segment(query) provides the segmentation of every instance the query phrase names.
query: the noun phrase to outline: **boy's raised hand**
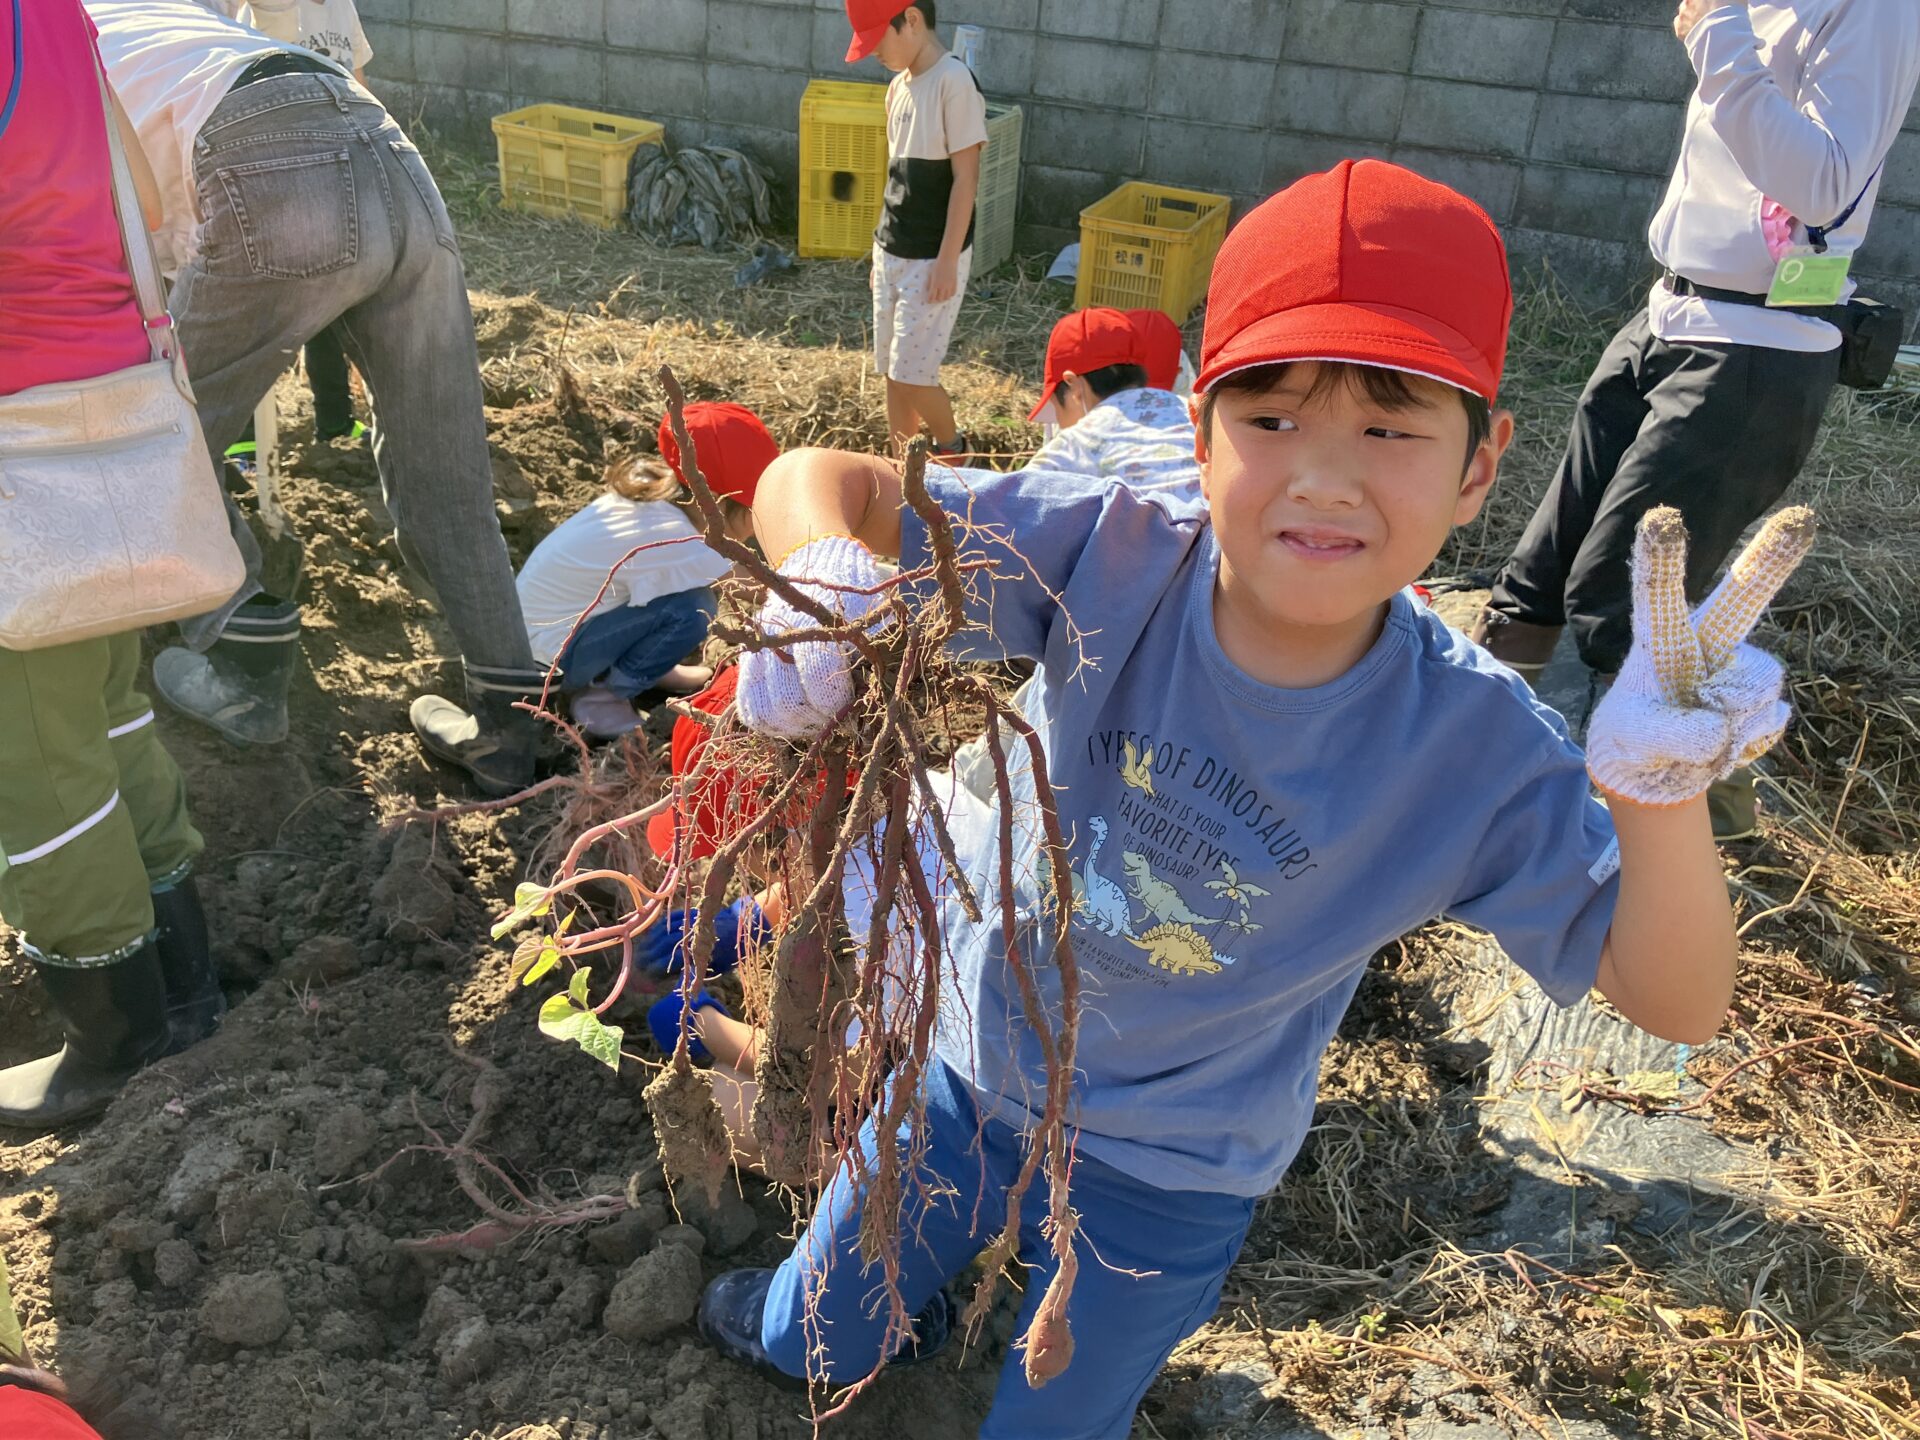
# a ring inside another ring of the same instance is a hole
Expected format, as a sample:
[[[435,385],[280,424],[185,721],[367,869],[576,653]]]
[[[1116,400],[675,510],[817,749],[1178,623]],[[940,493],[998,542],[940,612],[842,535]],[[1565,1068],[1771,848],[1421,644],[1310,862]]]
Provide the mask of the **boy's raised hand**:
[[[736,704],[742,723],[762,733],[797,739],[811,738],[830,727],[853,700],[852,668],[857,654],[845,641],[810,640],[775,649],[749,651],[740,662]],[[861,621],[880,605],[882,576],[871,550],[848,535],[832,535],[816,538],[795,549],[779,566],[780,573],[820,604],[851,621]],[[819,627],[822,622],[775,595],[769,595],[758,616],[758,628],[768,636]]]
[[[1765,753],[1783,734],[1791,713],[1781,696],[1784,674],[1778,660],[1744,642],[1772,599],[1812,547],[1816,527],[1811,509],[1796,506],[1771,517],[1700,610],[1690,613],[1684,592],[1687,536],[1679,511],[1659,506],[1642,518],[1633,552],[1634,643],[1613,687],[1596,708],[1586,737],[1589,770],[1603,790],[1643,805],[1672,806],[1697,798],[1713,783]]]

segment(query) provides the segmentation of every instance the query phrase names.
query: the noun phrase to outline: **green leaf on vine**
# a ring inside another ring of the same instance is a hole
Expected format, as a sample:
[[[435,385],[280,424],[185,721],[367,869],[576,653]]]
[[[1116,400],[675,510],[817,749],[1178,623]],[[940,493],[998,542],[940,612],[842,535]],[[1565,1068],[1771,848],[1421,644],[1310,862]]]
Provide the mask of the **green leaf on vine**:
[[[514,909],[492,927],[492,938],[498,940],[519,927],[528,920],[546,915],[551,910],[552,900],[545,887],[530,883],[522,883],[516,887]]]
[[[577,1018],[588,1013],[576,1006],[569,995],[563,992],[549,996],[541,1005],[538,1022],[541,1033],[553,1039],[570,1040],[575,1038],[578,1029]]]
[[[546,937],[536,934],[522,939],[515,947],[509,975],[509,988],[520,983],[537,962]]]
[[[584,1022],[577,1038],[580,1047],[587,1055],[617,1071],[621,1060],[620,1048],[624,1037],[624,1031],[619,1027],[605,1025],[589,1012],[583,1015]]]
[[[568,991],[551,995],[542,1003],[538,1022],[540,1031],[549,1038],[576,1043],[586,1054],[615,1070],[619,1068],[624,1031],[620,1028],[603,1024],[587,1005],[590,967],[582,967],[574,972]]]
[[[545,976],[557,966],[561,958],[561,952],[552,937],[539,937],[540,942],[536,955],[523,979],[523,985],[530,987]]]

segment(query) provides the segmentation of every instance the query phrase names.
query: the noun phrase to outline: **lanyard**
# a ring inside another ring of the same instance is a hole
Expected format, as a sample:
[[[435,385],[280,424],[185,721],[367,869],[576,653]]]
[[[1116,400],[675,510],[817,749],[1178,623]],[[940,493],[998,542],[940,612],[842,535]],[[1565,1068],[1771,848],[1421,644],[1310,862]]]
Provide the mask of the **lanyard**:
[[[1806,226],[1807,237],[1816,254],[1824,254],[1828,252],[1827,236],[1842,227],[1852,217],[1879,176],[1884,166],[1884,160],[1881,166],[1877,167],[1858,196],[1835,220],[1824,226]]]
[[[14,113],[21,86],[23,55],[23,34],[19,0],[12,0],[12,74],[8,91],[4,104],[0,106],[0,135],[3,135]]]

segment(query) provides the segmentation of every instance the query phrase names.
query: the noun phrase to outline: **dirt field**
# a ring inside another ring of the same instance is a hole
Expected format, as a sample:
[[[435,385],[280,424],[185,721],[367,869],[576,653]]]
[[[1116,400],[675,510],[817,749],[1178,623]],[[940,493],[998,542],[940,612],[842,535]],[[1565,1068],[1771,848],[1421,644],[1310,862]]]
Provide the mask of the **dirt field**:
[[[660,1182],[636,1064],[617,1078],[534,1030],[534,997],[507,994],[508,951],[486,932],[557,816],[549,806],[394,828],[399,812],[465,798],[418,755],[404,715],[414,695],[458,684],[445,629],[402,572],[365,450],[310,446],[303,384],[281,383],[292,511],[306,538],[305,641],[288,744],[242,751],[162,713],[208,845],[200,879],[236,1008],[217,1038],[142,1075],[98,1125],[0,1147],[0,1233],[32,1347],[71,1378],[118,1378],[195,1440],[344,1440],[370,1434],[437,1440],[762,1440],[809,1433],[803,1404],[714,1359],[682,1321],[691,1276],[780,1255],[788,1211],[754,1185],[716,1210],[672,1214]],[[1453,1037],[1449,1001],[1470,944],[1438,929],[1382,955],[1327,1062],[1317,1129],[1293,1177],[1267,1200],[1217,1319],[1180,1350],[1143,1409],[1137,1436],[1337,1436],[1673,1434],[1793,1440],[1920,1436],[1920,1160],[1915,786],[1920,784],[1920,669],[1909,649],[1920,548],[1911,409],[1842,399],[1803,488],[1827,520],[1819,554],[1785,598],[1770,640],[1792,659],[1801,727],[1774,764],[1765,837],[1728,855],[1750,957],[1735,1027],[1691,1060],[1701,1116],[1769,1161],[1743,1230],[1665,1239],[1621,1227],[1598,1252],[1530,1266],[1488,1229],[1513,1180],[1474,1132],[1487,1055]],[[784,443],[879,444],[882,398],[866,371],[866,279],[859,265],[809,265],[746,292],[730,286],[737,262],[495,213],[482,167],[437,156],[469,256],[500,507],[515,559],[594,493],[604,461],[658,421],[651,369],[671,360],[694,396],[752,403]],[[1442,558],[1466,593],[1501,556],[1547,480],[1574,397],[1611,318],[1580,314],[1543,288],[1524,303],[1510,389],[1523,434],[1495,511]],[[1021,418],[1063,290],[1004,271],[968,300],[950,374],[965,425],[995,454],[1013,457],[1038,441]],[[975,1434],[1008,1339],[1003,1326],[970,1354],[884,1381],[833,1429],[857,1440]],[[457,1238],[481,1220],[447,1152],[475,1116],[477,1086],[498,1099],[469,1140],[521,1190],[563,1203],[625,1194],[618,1221],[553,1229],[493,1250]],[[52,1032],[11,939],[0,938],[0,1064],[43,1053]],[[1597,1078],[1593,1104],[1657,1106],[1613,1077]],[[1568,1197],[1605,1195],[1569,1171]],[[585,401],[554,393],[563,366]]]

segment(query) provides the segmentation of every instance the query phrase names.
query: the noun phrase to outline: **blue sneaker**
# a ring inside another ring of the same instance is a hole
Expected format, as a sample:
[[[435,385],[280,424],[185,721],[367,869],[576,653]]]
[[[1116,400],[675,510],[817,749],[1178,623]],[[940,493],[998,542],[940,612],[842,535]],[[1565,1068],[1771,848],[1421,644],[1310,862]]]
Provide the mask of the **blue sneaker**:
[[[761,1268],[728,1271],[713,1279],[702,1295],[696,1323],[701,1336],[723,1355],[749,1367],[782,1388],[805,1389],[807,1382],[780,1369],[768,1356],[760,1339],[762,1320],[774,1270]],[[907,1367],[929,1360],[946,1347],[957,1322],[957,1307],[943,1287],[914,1319],[913,1334],[888,1363],[890,1367]]]

